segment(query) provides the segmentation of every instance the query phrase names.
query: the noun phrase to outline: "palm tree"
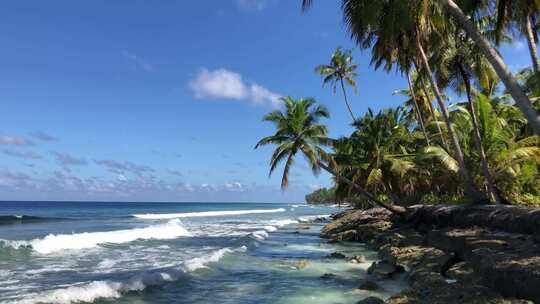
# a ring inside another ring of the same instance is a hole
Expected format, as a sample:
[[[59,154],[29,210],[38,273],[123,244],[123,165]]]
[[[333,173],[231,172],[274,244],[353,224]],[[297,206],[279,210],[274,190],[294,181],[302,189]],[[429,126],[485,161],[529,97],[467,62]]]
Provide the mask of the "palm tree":
[[[344,0],[342,5],[346,24],[352,36],[360,47],[372,49],[372,61],[376,68],[384,63],[387,70],[396,62],[401,68],[406,67],[414,63],[418,57],[427,75],[439,106],[452,144],[454,158],[458,161],[464,188],[473,201],[482,201],[486,198],[477,190],[465,165],[463,154],[459,141],[450,119],[449,114],[429,63],[424,46],[435,42],[436,35],[431,32],[445,32],[446,28],[438,28],[442,26],[431,15],[442,14],[442,7],[427,3],[427,9],[418,7],[410,1],[382,1],[360,0]]]
[[[444,5],[448,12],[455,20],[458,25],[465,31],[488,60],[507,89],[535,132],[540,135],[540,116],[533,107],[531,102],[518,83],[501,57],[496,50],[480,32],[475,24],[453,0],[439,0],[439,2]]]
[[[426,141],[427,146],[431,145],[425,126],[424,119],[417,98],[414,87],[413,87],[410,74],[409,72],[406,72],[406,77],[408,85],[409,90],[417,113],[418,119],[418,121],[420,125]]]
[[[536,31],[532,25],[538,18],[538,11],[540,8],[534,1],[528,0],[497,0],[497,20],[496,25],[497,39],[496,43],[500,43],[506,29],[512,29],[513,25],[524,35],[527,41],[533,67],[536,72],[540,72],[540,62],[538,58],[536,44],[538,41],[538,37]]]
[[[353,0],[342,0],[342,8],[344,12],[344,18],[352,35],[362,47],[367,48],[372,45],[375,38],[381,39],[381,36],[387,36],[381,44],[380,48],[387,48],[386,43],[390,43],[392,38],[388,39],[394,32],[398,32],[403,24],[415,19],[422,28],[422,33],[430,27],[428,15],[424,15],[421,21],[417,19],[420,14],[442,13],[447,12],[453,17],[457,25],[465,31],[479,48],[495,70],[498,75],[535,132],[540,135],[540,116],[532,106],[531,102],[518,83],[501,57],[485,37],[481,34],[476,26],[456,3],[452,0],[424,1],[391,1]],[[302,7],[305,11],[313,4],[313,0],[302,0]],[[442,16],[436,15],[437,24],[444,26],[449,24],[449,20],[445,22],[440,22]],[[380,22],[381,17],[386,17],[394,19]],[[418,31],[420,26],[417,26],[413,31]],[[449,135],[455,145],[452,134]],[[443,117],[447,116],[442,109]],[[423,7],[417,7],[418,3]],[[435,92],[436,96],[441,92]],[[444,8],[438,7],[443,4]],[[456,155],[459,161],[460,156]],[[364,21],[359,24],[359,20]],[[409,26],[407,30],[412,30]]]
[[[432,120],[436,126],[438,133],[440,136],[442,146],[448,151],[450,151],[448,144],[445,138],[435,110],[432,103],[432,94],[427,85],[424,79],[427,76],[420,74],[421,70],[418,69],[418,66],[415,62],[416,75],[417,75],[415,83],[416,84],[420,85],[429,108],[432,118]]]
[[[356,171],[353,181],[362,180],[362,184],[375,191],[379,189],[390,196],[395,200],[410,189],[408,181],[409,173],[414,171],[415,167],[411,160],[410,150],[413,145],[413,140],[406,125],[404,108],[399,107],[394,109],[384,109],[375,115],[371,109],[355,124],[357,130],[350,138],[355,148],[348,157],[336,156],[335,161],[341,164],[344,159],[354,160],[347,165]]]
[[[345,82],[355,89],[356,87],[356,82],[354,78],[357,76],[356,69],[357,69],[357,65],[353,63],[352,51],[348,50],[342,51],[342,48],[337,48],[332,55],[330,64],[320,65],[316,67],[315,71],[323,77],[323,86],[328,83],[331,83],[335,95],[337,83],[340,84],[346,105],[353,122],[356,120],[348,100],[345,88]]]
[[[317,104],[314,99],[303,99],[296,100],[291,97],[285,97],[281,99],[286,107],[284,111],[276,110],[264,116],[264,121],[272,122],[277,129],[274,135],[268,136],[263,138],[256,144],[255,148],[270,144],[277,146],[272,155],[270,163],[270,175],[281,162],[285,161],[281,185],[282,189],[287,188],[289,183],[289,174],[296,155],[300,152],[309,163],[314,173],[318,173],[322,169],[334,176],[339,181],[346,183],[352,187],[362,196],[375,205],[385,208],[393,213],[404,214],[407,210],[400,206],[387,204],[379,200],[361,186],[353,182],[340,174],[334,162],[322,147],[329,145],[331,141],[327,136],[328,132],[327,127],[319,123],[320,118],[328,118],[329,114],[326,108]]]
[[[443,86],[451,86],[459,95],[465,91],[467,98],[473,129],[472,135],[474,143],[479,154],[483,172],[489,192],[497,204],[501,202],[500,198],[490,171],[480,133],[473,95],[471,84],[473,76],[482,79],[486,77],[482,76],[490,71],[491,67],[479,53],[479,52],[467,37],[458,32],[456,35],[447,37],[447,43],[444,44],[444,50],[439,51],[433,60],[438,61],[438,82],[443,84]]]
[[[528,183],[532,184],[533,191],[538,195],[538,181],[537,172],[540,161],[540,138],[536,136],[530,136],[522,131],[527,122],[520,111],[514,106],[501,102],[496,98],[491,100],[479,93],[475,101],[481,136],[487,159],[491,166],[491,174],[493,179],[498,186],[495,190],[502,203],[508,203],[508,198],[516,197],[515,194],[526,192],[519,188]],[[426,156],[437,160],[450,171],[455,170],[457,162],[450,156],[433,148]],[[470,117],[470,113],[464,109],[454,112],[454,123],[459,124]],[[527,168],[532,168],[532,173],[526,174]],[[466,129],[467,133],[471,132],[467,127],[459,129]],[[518,200],[524,198],[518,196]]]

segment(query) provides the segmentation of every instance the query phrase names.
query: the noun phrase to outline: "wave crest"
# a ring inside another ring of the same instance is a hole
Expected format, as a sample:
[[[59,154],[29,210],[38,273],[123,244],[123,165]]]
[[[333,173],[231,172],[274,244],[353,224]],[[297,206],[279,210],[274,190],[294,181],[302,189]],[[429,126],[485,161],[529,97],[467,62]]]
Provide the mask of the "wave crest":
[[[194,271],[198,269],[207,267],[208,263],[218,262],[224,255],[236,252],[244,252],[247,248],[243,246],[237,249],[223,248],[212,252],[205,256],[192,259],[185,262],[183,268],[174,268],[157,270],[143,273],[128,280],[123,282],[106,280],[102,281],[94,281],[82,284],[29,295],[26,299],[9,302],[11,304],[27,304],[50,303],[60,304],[83,303],[91,303],[97,300],[120,298],[124,293],[143,290],[149,286],[155,286],[179,280],[186,275],[186,271]]]
[[[5,245],[18,249],[24,247],[30,247],[35,251],[42,254],[47,254],[67,250],[76,250],[92,248],[102,244],[110,243],[115,244],[120,244],[134,241],[140,239],[172,239],[184,236],[191,236],[191,234],[184,228],[179,220],[172,220],[165,224],[155,225],[143,228],[139,228],[102,232],[88,232],[72,234],[50,234],[41,239],[36,239],[29,241],[0,240]]]
[[[199,217],[206,217],[225,216],[236,215],[255,214],[270,213],[283,212],[287,211],[283,208],[279,208],[275,209],[270,209],[248,210],[243,210],[221,211],[206,211],[200,212],[178,213],[156,214],[134,214],[133,216],[137,218],[146,219],[172,219],[176,218]]]

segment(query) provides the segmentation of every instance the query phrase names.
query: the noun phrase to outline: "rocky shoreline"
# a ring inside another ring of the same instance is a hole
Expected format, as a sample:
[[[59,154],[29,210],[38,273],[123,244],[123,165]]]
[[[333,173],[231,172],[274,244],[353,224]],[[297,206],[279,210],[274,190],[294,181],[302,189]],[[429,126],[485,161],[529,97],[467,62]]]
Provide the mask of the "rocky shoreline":
[[[332,242],[352,241],[365,243],[379,253],[380,261],[374,262],[368,271],[371,279],[360,283],[360,289],[376,289],[379,281],[390,280],[395,276],[404,274],[408,277],[409,288],[383,301],[376,298],[367,298],[357,303],[389,303],[393,304],[432,303],[540,303],[540,236],[537,230],[539,215],[538,210],[498,208],[484,207],[465,209],[458,207],[437,207],[440,209],[428,211],[420,208],[407,220],[394,216],[384,209],[350,210],[334,215],[333,220],[322,229],[321,234]],[[508,224],[507,228],[503,224],[503,218]]]

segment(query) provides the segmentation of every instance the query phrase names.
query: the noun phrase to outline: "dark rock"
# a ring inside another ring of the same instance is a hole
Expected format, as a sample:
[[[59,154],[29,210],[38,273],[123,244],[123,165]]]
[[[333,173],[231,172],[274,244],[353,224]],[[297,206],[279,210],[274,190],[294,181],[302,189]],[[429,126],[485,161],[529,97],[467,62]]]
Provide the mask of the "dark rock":
[[[377,297],[370,297],[366,298],[355,303],[358,304],[384,304],[385,302],[381,299]]]
[[[325,280],[335,279],[337,276],[334,274],[330,273],[326,273],[324,274],[319,278]]]
[[[517,206],[491,205],[418,205],[408,209],[412,211],[409,217],[418,223],[440,227],[480,227],[497,230],[516,233],[531,234],[540,233],[540,209]]]
[[[396,304],[415,303],[475,303],[510,304],[540,302],[540,272],[540,209],[534,209],[512,206],[485,205],[481,206],[437,205],[433,206],[413,206],[408,208],[410,212],[406,219],[399,218],[377,208],[369,210],[353,210],[342,213],[332,222],[323,227],[322,235],[331,238],[333,242],[346,241],[357,241],[362,242],[377,250],[382,261],[371,265],[367,271],[376,279],[386,279],[405,269],[409,272],[410,288],[391,297],[386,303]],[[354,256],[350,262],[358,262]]]
[[[354,256],[352,260],[356,261],[356,263],[365,263],[367,261],[365,257],[366,256],[360,255],[356,255],[358,256]]]
[[[443,272],[448,263],[453,260],[454,256],[434,247],[418,246],[397,247],[388,245],[380,247],[380,250],[379,254],[382,259],[388,261],[393,264],[401,266],[408,271],[414,268],[422,268],[423,270],[437,272]]]
[[[378,262],[373,262],[371,266],[368,268],[367,273],[372,275],[376,278],[381,280],[384,279],[390,278],[394,273],[400,272],[404,269],[386,261],[382,261]]]
[[[466,262],[458,262],[450,267],[445,273],[448,278],[461,282],[465,284],[478,284],[481,282],[482,278],[475,272],[473,266]]]
[[[357,241],[358,239],[356,230],[346,230],[348,231],[341,232],[334,235],[333,236],[331,239],[331,241],[335,242],[346,241]]]
[[[354,210],[348,211],[342,214],[338,217],[334,217],[334,221],[324,226],[321,232],[322,235],[328,237],[335,234],[349,230],[354,230],[359,226],[373,221],[390,220],[390,213],[384,209],[380,208],[375,208],[367,210]]]
[[[381,287],[376,283],[370,280],[366,280],[362,282],[358,288],[358,289],[367,290],[371,291],[380,289]]]
[[[327,258],[334,259],[346,259],[347,257],[347,256],[339,252],[334,252],[326,256]]]

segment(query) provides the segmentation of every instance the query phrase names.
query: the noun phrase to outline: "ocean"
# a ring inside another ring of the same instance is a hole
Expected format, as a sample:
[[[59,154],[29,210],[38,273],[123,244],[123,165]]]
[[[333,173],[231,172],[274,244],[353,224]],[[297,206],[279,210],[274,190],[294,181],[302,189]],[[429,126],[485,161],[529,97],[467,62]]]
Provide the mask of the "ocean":
[[[376,260],[376,253],[358,244],[329,244],[318,236],[323,223],[319,220],[340,209],[334,207],[299,204],[241,203],[141,203],[97,202],[0,202],[0,303],[36,304],[41,303],[289,303],[354,303],[367,296],[385,297],[404,287],[400,281],[381,282],[383,289],[377,292],[355,290],[372,261]],[[351,256],[361,254],[367,257],[367,263],[353,264],[345,260],[329,259],[328,255],[336,250]]]

